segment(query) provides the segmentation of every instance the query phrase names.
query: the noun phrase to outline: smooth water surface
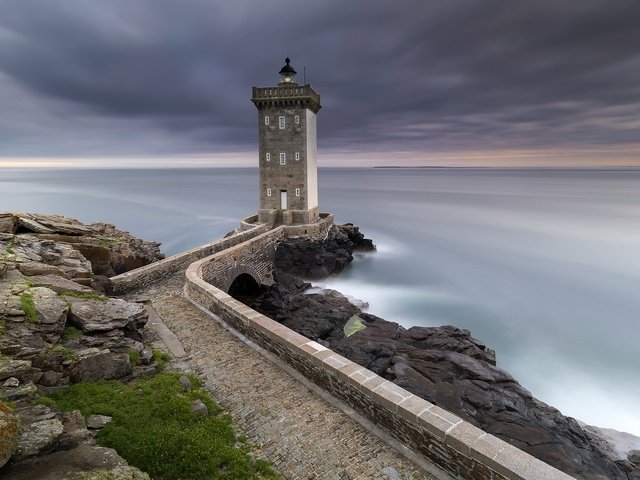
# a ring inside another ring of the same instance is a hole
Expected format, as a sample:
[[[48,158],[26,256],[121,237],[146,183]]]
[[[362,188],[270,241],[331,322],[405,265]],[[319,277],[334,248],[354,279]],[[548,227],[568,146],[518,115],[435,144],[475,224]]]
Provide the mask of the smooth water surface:
[[[637,347],[640,321],[640,170],[371,169],[320,169],[320,209],[335,212],[337,222],[353,222],[378,244],[378,252],[360,258],[340,277],[322,283],[370,303],[369,312],[407,326],[452,324],[467,329],[497,352],[498,362],[540,399],[585,422],[640,434],[640,354]],[[257,169],[71,170],[0,170],[0,210],[58,213],[85,221],[108,221],[138,236],[163,242],[163,252],[170,254],[217,239],[238,225],[238,219],[257,211]]]

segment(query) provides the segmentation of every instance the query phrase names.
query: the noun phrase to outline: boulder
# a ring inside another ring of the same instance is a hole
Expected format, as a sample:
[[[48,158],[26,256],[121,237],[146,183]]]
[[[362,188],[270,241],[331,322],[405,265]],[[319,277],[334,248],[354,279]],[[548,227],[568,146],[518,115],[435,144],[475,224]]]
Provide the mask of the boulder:
[[[51,333],[55,333],[62,334],[66,323],[69,307],[66,302],[62,299],[51,289],[44,287],[34,287],[30,289],[35,305],[36,311],[38,314],[38,330],[42,332]]]
[[[113,449],[82,443],[76,447],[69,450],[61,450],[28,459],[19,463],[12,462],[9,479],[14,480],[27,480],[38,479],[57,480],[70,479],[77,480],[81,479],[92,480],[111,478],[102,476],[103,472],[108,472],[119,467],[125,468],[127,464]],[[123,480],[132,480],[140,477],[119,477]],[[94,472],[98,472],[96,476],[92,476]]]
[[[14,402],[20,400],[33,398],[37,394],[38,390],[33,382],[28,382],[20,386],[14,387],[0,387],[0,398],[5,400]]]
[[[41,275],[55,275],[63,278],[64,272],[62,269],[56,266],[35,261],[27,261],[19,264],[18,268],[22,274],[30,276]]]
[[[17,461],[52,450],[64,430],[62,422],[55,418],[37,421],[27,426],[22,435],[16,452],[13,461]]]
[[[16,218],[10,213],[0,213],[0,233],[11,234],[15,233],[17,227]]]
[[[95,294],[94,290],[86,286],[82,285],[58,275],[50,274],[46,274],[42,275],[32,275],[29,279],[34,286],[41,287],[46,287],[59,294],[66,292],[70,292],[74,294]]]
[[[78,353],[78,360],[70,366],[70,374],[71,382],[75,383],[83,381],[89,381],[119,379],[131,374],[132,369],[128,353],[117,353],[106,350],[100,350],[96,348],[89,348]]]
[[[209,414],[207,406],[199,399],[197,399],[193,401],[192,406],[192,411],[195,415],[202,416],[208,416]]]
[[[22,360],[18,360],[10,358],[0,358],[0,380],[4,380],[14,376],[19,378],[31,372],[32,365],[32,361]]]
[[[70,449],[75,447],[84,441],[92,437],[92,435],[87,428],[85,420],[80,411],[76,410],[64,413],[62,417],[63,427],[63,432],[58,441],[58,448],[63,449]]]
[[[22,428],[20,420],[17,414],[10,408],[1,401],[0,402],[0,468],[7,463],[17,449],[21,438]]]
[[[97,430],[95,429],[101,429],[114,419],[109,416],[103,415],[93,414],[88,417],[86,421],[88,430],[89,429]]]
[[[191,382],[187,376],[186,375],[182,375],[178,378],[182,386],[183,390],[183,391],[187,392],[191,391],[192,387]]]
[[[146,323],[148,316],[146,311],[142,305],[128,302],[124,300],[120,299],[111,298],[107,301],[88,299],[82,299],[71,297],[64,297],[71,305],[69,320],[75,326],[89,333],[106,332],[110,330],[126,328],[135,331],[141,329]]]

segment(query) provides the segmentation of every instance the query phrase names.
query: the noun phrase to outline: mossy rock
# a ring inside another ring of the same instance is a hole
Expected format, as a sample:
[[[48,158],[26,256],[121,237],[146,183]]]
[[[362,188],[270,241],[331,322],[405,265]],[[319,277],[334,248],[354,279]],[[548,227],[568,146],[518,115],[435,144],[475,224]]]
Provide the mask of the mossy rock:
[[[19,418],[8,405],[0,401],[0,467],[6,464],[17,449],[22,433],[22,426]]]

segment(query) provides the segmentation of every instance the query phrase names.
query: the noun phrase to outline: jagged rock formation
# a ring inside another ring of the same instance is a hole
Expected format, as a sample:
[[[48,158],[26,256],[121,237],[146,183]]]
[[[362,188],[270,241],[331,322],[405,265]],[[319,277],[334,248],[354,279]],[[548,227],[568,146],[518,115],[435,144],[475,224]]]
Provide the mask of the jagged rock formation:
[[[85,225],[76,220],[61,216],[23,213],[0,213],[0,234],[17,234],[26,252],[32,254],[29,241],[36,240],[44,249],[32,259],[30,254],[27,259],[34,260],[33,264],[27,260],[20,270],[26,275],[52,274],[78,280],[78,283],[87,284],[83,266],[80,262],[80,257],[91,262],[93,277],[110,277],[164,258],[159,249],[159,243],[141,240],[123,231],[118,230],[114,225],[101,222]],[[70,253],[69,249],[75,250],[79,255]]]
[[[572,418],[563,416],[558,410],[536,399],[507,372],[495,366],[495,353],[467,331],[450,326],[432,328],[414,327],[409,329],[363,312],[339,292],[331,291],[320,294],[305,294],[310,285],[300,278],[317,278],[338,272],[350,261],[353,249],[358,247],[361,234],[352,226],[333,227],[325,242],[288,240],[277,248],[275,284],[253,303],[252,307],[298,332],[327,346],[337,352],[425,399],[455,413],[466,420],[571,475],[585,479],[638,479],[640,472],[633,459],[618,460],[606,442],[585,430]],[[343,328],[352,315],[357,315],[366,328],[346,338]],[[368,241],[363,244],[368,247],[372,244]]]
[[[142,342],[142,330],[147,320],[147,312],[142,305],[104,296],[109,289],[109,276],[163,258],[156,242],[145,242],[104,223],[84,225],[76,220],[50,215],[0,213],[0,400],[13,402],[17,407],[12,411],[0,402],[0,434],[2,446],[0,450],[0,468],[11,458],[10,472],[1,471],[2,478],[36,478],[30,465],[45,464],[40,461],[45,455],[53,462],[59,457],[69,460],[59,449],[77,449],[80,456],[89,452],[99,458],[114,456],[94,444],[79,412],[61,415],[42,405],[34,405],[31,400],[39,393],[56,392],[75,382],[103,379],[125,379],[155,371],[150,350]],[[116,454],[112,467],[129,467]],[[107,465],[89,463],[75,469],[80,471]],[[16,429],[11,422],[19,417]],[[132,365],[131,358],[137,359],[137,365]]]

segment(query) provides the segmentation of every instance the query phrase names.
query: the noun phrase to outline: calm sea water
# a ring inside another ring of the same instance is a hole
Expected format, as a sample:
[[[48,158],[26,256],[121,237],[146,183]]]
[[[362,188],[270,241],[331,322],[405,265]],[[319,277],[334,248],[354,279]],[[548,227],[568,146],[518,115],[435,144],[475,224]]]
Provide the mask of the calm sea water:
[[[354,222],[379,245],[378,252],[358,259],[341,277],[323,283],[371,304],[368,311],[406,326],[451,324],[471,330],[475,336],[497,350],[499,366],[507,369],[538,398],[585,422],[640,434],[640,170],[371,169],[320,169],[320,209],[335,212],[337,222]],[[162,241],[167,255],[217,239],[238,225],[239,218],[257,211],[257,169],[69,170],[24,170],[0,169],[0,210],[58,213],[85,221],[108,221],[143,238]]]

